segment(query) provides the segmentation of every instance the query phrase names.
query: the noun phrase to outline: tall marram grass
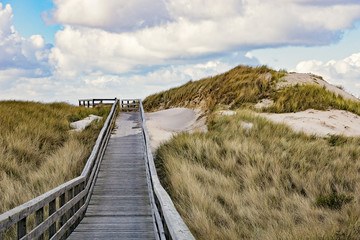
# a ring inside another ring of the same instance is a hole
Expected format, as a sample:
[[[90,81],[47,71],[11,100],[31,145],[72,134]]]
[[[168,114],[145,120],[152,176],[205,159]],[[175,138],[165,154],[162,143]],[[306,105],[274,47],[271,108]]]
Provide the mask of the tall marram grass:
[[[45,104],[32,102],[2,101],[0,104],[0,152],[0,214],[25,202],[79,175],[91,151],[100,130],[109,111],[109,108],[98,108],[90,109],[77,107],[62,103]],[[90,114],[94,114],[102,116],[103,120],[98,122],[94,122],[82,132],[70,132],[70,122],[78,120],[88,116]]]
[[[356,239],[360,237],[360,138],[331,137],[327,139],[295,133],[287,126],[273,123],[263,118],[256,116],[248,110],[241,110],[234,116],[215,116],[209,123],[209,133],[179,134],[158,149],[156,162],[159,173],[179,212],[197,239]],[[254,124],[251,130],[244,128],[241,122],[250,122]]]
[[[219,104],[226,105],[230,105],[233,109],[248,103],[255,103],[260,99],[268,97],[273,94],[276,82],[286,73],[282,71],[278,72],[270,69],[264,66],[254,68],[247,66],[239,66],[225,73],[216,76],[195,81],[191,81],[182,86],[148,96],[143,103],[145,110],[152,111],[162,108],[166,109],[167,108],[179,106],[193,107],[197,105],[211,111]]]
[[[290,112],[297,112],[312,108],[319,110],[326,110],[330,108],[345,110],[350,111],[356,114],[360,115],[360,102],[345,99],[341,96],[327,90],[323,87],[315,85],[298,85],[285,87],[281,89],[277,89],[276,85],[280,78],[285,76],[287,72],[281,71],[274,71],[264,66],[255,68],[244,66],[239,66],[227,72],[210,78],[201,79],[193,82],[191,81],[182,86],[148,96],[144,101],[144,108],[148,111],[152,111],[174,107],[189,107],[193,108],[200,107],[207,113],[211,113],[219,107],[230,107],[231,109],[244,108],[252,108],[259,100],[266,98],[274,99],[274,104],[270,107],[266,109],[262,109],[263,111],[279,113]]]
[[[352,112],[360,116],[360,103],[352,100],[346,100],[340,95],[327,91],[325,87],[321,87],[314,85],[297,85],[293,86],[287,87],[276,92],[271,96],[274,100],[274,104],[267,109],[267,111],[280,113],[287,112],[294,112],[303,111],[307,109],[311,108],[319,110],[327,110],[330,108],[344,110]]]

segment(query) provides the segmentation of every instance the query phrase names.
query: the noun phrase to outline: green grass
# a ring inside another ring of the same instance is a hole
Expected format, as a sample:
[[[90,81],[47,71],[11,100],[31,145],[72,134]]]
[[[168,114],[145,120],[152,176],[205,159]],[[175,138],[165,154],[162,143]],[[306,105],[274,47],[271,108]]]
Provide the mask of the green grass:
[[[71,179],[80,174],[110,109],[108,108],[101,108],[89,109],[81,107],[77,107],[62,103],[43,104],[34,102],[2,101],[0,105],[0,190],[0,214],[25,202]],[[98,122],[94,122],[82,132],[70,132],[70,122],[78,120],[86,117],[90,114],[101,115],[104,119]]]
[[[263,118],[255,116],[250,110],[240,110],[236,116],[215,116],[209,121],[209,133],[179,134],[158,149],[156,163],[161,180],[172,198],[183,219],[197,239],[350,239],[360,239],[360,138],[341,138],[326,139],[295,133],[287,126],[273,123]],[[250,122],[255,125],[250,132],[242,127],[241,122]]]

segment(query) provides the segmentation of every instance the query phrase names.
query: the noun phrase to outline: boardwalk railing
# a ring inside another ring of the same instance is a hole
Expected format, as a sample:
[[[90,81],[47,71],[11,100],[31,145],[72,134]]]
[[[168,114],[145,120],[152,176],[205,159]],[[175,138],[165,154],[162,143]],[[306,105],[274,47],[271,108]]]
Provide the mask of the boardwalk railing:
[[[112,105],[116,100],[116,98],[112,99],[79,99],[79,106],[84,106],[89,108],[92,107],[94,108],[97,105]]]
[[[91,154],[80,176],[65,183],[28,202],[0,215],[0,240],[2,239],[3,232],[14,225],[17,227],[17,239],[42,239],[46,238],[53,239],[61,239],[66,238],[82,219],[87,208],[94,186],[95,181],[111,132],[113,123],[116,118],[116,112],[118,105],[118,100],[114,99],[114,103],[96,142]],[[29,231],[28,220],[30,215],[35,215],[35,227]]]
[[[139,112],[140,110],[140,104],[141,100],[139,99],[122,99],[121,102],[121,111],[126,112]]]
[[[144,141],[146,168],[149,192],[151,208],[152,208],[152,213],[155,225],[155,229],[160,239],[187,240],[191,240],[195,239],[186,225],[183,221],[176,209],[170,197],[161,184],[159,180],[154,162],[153,156],[151,151],[149,134],[148,134],[143,106],[141,101],[139,102],[140,108],[142,132],[144,137]]]

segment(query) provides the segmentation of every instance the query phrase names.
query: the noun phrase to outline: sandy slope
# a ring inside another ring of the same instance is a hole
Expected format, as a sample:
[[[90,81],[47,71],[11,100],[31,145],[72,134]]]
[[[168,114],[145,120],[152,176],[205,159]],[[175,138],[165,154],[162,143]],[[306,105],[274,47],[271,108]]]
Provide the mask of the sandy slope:
[[[298,85],[307,84],[312,84],[317,85],[321,87],[325,86],[325,87],[328,91],[336,93],[337,95],[341,95],[344,99],[347,99],[355,101],[359,101],[359,99],[354,96],[335,86],[322,79],[322,78],[318,76],[313,74],[299,73],[290,73],[281,79],[279,83],[277,85],[278,89],[286,86],[300,84]]]
[[[183,108],[174,108],[151,113],[146,113],[146,123],[149,133],[151,141],[151,145],[153,153],[161,143],[169,140],[174,134],[185,131],[193,132],[194,131],[206,131],[205,120],[204,118],[197,120],[200,115],[200,111],[195,111],[191,109]]]
[[[320,136],[326,136],[330,134],[342,134],[346,136],[360,136],[360,117],[355,114],[346,111],[340,110],[336,110],[322,111],[310,109],[305,111],[295,113],[273,114],[263,113],[259,115],[266,117],[276,122],[284,123],[288,125],[296,131],[302,131],[309,134],[314,134]]]

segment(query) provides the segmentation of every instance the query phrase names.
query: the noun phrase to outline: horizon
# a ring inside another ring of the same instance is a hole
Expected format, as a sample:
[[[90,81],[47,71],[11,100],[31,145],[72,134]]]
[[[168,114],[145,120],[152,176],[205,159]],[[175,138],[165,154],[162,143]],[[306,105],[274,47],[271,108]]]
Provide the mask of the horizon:
[[[75,1],[43,0],[37,1],[7,0],[0,3],[0,100],[17,100],[47,102],[67,102],[76,105],[77,99],[110,97],[127,98],[143,98],[150,94],[181,85],[191,80],[197,80],[225,72],[240,64],[252,66],[265,65],[276,70],[283,69],[303,73],[309,72],[322,76],[331,84],[344,86],[345,90],[358,97],[360,96],[360,47],[358,43],[360,36],[360,2],[354,1],[323,0],[315,3],[309,0],[277,1],[268,2],[263,0],[240,3],[234,0],[218,1],[186,1],[171,0],[165,1],[138,0],[129,2],[110,0]]]

